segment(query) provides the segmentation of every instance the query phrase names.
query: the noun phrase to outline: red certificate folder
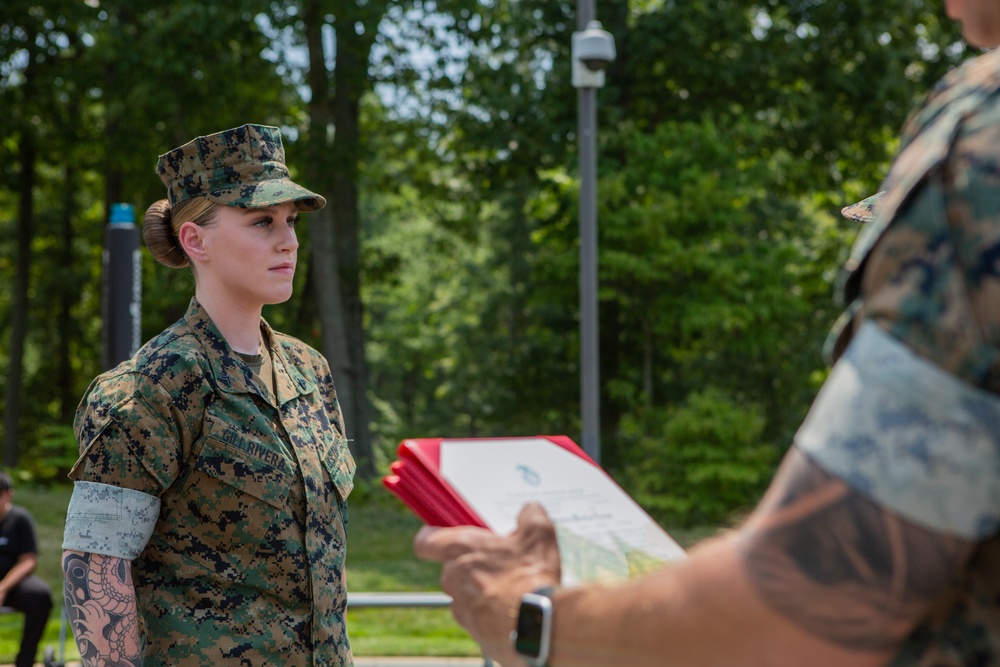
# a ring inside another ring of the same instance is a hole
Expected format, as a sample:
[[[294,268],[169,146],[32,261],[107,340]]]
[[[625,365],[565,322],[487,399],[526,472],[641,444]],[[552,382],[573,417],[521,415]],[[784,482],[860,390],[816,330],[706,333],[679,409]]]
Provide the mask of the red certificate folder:
[[[397,449],[399,459],[391,465],[391,474],[383,478],[383,484],[428,525],[445,527],[465,525],[480,526],[504,535],[516,527],[517,514],[526,502],[540,502],[554,524],[559,547],[564,585],[587,581],[621,581],[684,557],[684,550],[581,449],[566,436],[535,436],[531,437],[444,439],[440,438],[404,440]]]
[[[441,474],[441,444],[447,440],[439,437],[422,439],[408,439],[401,442],[397,449],[398,460],[390,465],[391,474],[383,477],[383,484],[428,525],[446,527],[468,525],[489,528],[486,524]],[[535,436],[550,441],[595,466],[600,467],[566,435]],[[512,440],[508,438],[464,438],[463,441],[487,442],[491,440]]]

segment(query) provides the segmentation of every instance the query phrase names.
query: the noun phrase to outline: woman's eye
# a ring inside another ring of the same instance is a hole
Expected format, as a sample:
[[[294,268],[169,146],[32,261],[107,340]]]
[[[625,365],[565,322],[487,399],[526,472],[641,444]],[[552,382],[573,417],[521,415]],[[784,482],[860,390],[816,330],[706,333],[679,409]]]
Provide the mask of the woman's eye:
[[[288,225],[291,227],[295,227],[299,224],[300,220],[299,216],[294,218],[290,218],[288,221]]]
[[[266,227],[273,223],[271,217],[266,217],[258,220],[254,222],[254,225],[260,227]]]

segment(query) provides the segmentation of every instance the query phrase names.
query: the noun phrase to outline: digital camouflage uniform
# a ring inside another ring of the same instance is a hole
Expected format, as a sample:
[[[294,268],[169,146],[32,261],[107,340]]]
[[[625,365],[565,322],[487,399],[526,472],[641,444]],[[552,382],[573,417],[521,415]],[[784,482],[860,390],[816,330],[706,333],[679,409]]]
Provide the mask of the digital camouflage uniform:
[[[131,560],[145,653],[142,665],[221,667],[229,665],[340,666],[353,663],[345,626],[347,502],[355,468],[329,366],[320,353],[294,338],[275,332],[261,319],[262,344],[270,354],[273,382],[265,381],[232,349],[200,304],[194,298],[184,317],[141,348],[133,358],[97,378],[84,396],[74,421],[82,455],[69,476],[76,482],[67,515],[64,549]],[[278,128],[246,125],[194,140],[161,156],[157,168],[172,204],[200,195],[227,206],[254,208],[293,200],[301,211],[322,208],[326,200],[289,180]],[[66,572],[69,587],[75,576],[88,575],[91,595],[100,595],[102,574],[95,565],[85,572]],[[109,600],[97,600],[99,607],[130,617]],[[77,613],[93,613],[90,601]]]
[[[183,318],[144,346],[133,359],[94,380],[78,412],[75,425],[83,454],[70,476],[74,479],[137,490],[160,498],[161,510],[153,535],[132,568],[147,644],[145,665],[346,665],[352,663],[345,624],[346,591],[344,581],[348,497],[354,469],[328,364],[316,351],[293,338],[276,333],[261,321],[273,360],[276,397],[230,347],[196,300]]]
[[[920,526],[974,540],[979,545],[967,567],[949,590],[941,594],[929,618],[911,635],[893,664],[898,666],[945,667],[1000,665],[1000,370],[1000,50],[979,57],[946,76],[908,122],[871,222],[863,227],[849,260],[845,292],[850,307],[842,329],[831,337],[836,364],[795,440],[810,458],[886,508]],[[863,207],[844,212],[864,215]]]

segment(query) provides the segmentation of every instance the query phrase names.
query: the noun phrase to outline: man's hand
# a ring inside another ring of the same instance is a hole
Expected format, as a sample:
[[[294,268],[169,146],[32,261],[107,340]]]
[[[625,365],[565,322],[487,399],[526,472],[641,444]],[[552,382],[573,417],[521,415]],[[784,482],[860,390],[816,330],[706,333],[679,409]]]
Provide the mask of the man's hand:
[[[539,587],[557,585],[561,577],[559,553],[554,526],[540,505],[530,504],[521,509],[516,530],[507,536],[499,536],[485,529],[471,527],[449,528],[423,527],[414,539],[414,551],[419,558],[443,563],[441,579],[442,590],[453,598],[452,611],[456,619],[480,644],[485,654],[504,665],[513,666],[521,664],[511,647],[509,636],[514,627],[521,596]]]

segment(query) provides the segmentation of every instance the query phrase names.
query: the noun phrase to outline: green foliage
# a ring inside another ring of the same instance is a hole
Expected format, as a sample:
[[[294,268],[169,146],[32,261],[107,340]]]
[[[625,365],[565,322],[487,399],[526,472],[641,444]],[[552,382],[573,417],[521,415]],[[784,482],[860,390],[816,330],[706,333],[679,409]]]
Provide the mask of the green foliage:
[[[6,294],[0,298],[4,322],[26,317],[29,329],[25,343],[21,448],[30,455],[51,425],[68,426],[81,393],[102,367],[101,340],[102,249],[106,202],[121,201],[135,204],[140,221],[145,206],[163,195],[163,186],[154,175],[155,156],[191,136],[253,120],[283,124],[288,115],[279,100],[283,92],[273,67],[260,56],[266,42],[251,17],[218,2],[173,2],[169,7],[146,3],[27,3],[16,1],[4,4],[5,20],[0,32],[0,112],[13,120],[0,150],[4,166],[0,180],[0,248],[6,261],[13,256],[12,226],[21,202],[16,199],[17,143],[30,137],[38,147],[32,218],[32,257],[28,313],[11,313]],[[187,302],[191,289],[172,289],[179,272],[157,272],[147,255],[144,288],[145,338],[160,330]],[[0,368],[7,368],[7,339],[0,348]],[[8,286],[14,264],[0,261]],[[252,11],[253,4],[242,3],[245,11]]]
[[[57,484],[65,484],[69,473],[79,456],[79,449],[73,428],[68,425],[48,425],[39,429],[39,438],[36,444],[22,452],[22,460],[19,469],[19,482],[46,485]]]
[[[570,84],[569,48],[576,25],[575,4],[558,0],[460,0],[436,5],[409,0],[223,3],[217,0],[54,2],[8,1],[0,31],[0,111],[10,122],[0,145],[0,275],[13,282],[21,139],[33,138],[37,147],[29,313],[14,313],[10,287],[0,291],[0,380],[8,378],[11,322],[26,320],[21,444],[33,478],[44,479],[65,469],[73,409],[101,364],[101,261],[106,204],[125,200],[141,212],[164,192],[153,171],[156,155],[198,134],[250,121],[282,125],[293,172],[308,182],[326,183],[340,166],[336,139],[356,129],[315,123],[317,104],[354,104],[337,86],[359,93],[358,172],[343,172],[358,196],[360,257],[345,270],[360,284],[363,312],[375,445],[383,469],[401,437],[579,433],[576,92]],[[939,1],[608,0],[598,15],[617,40],[619,54],[598,94],[602,463],[616,474],[633,466],[636,423],[652,444],[673,411],[704,394],[752,408],[762,421],[755,443],[779,451],[787,447],[826,370],[819,348],[836,314],[833,285],[857,227],[837,218],[837,209],[877,189],[905,114],[934,79],[969,55],[955,27],[941,16]],[[165,269],[143,256],[143,338],[149,338],[182,314],[194,289],[190,273]],[[317,299],[328,288],[310,277],[315,255],[306,219],[294,300],[265,312],[275,327],[318,345]],[[299,49],[316,30],[326,36],[324,89],[315,91]],[[346,26],[358,48],[340,51],[329,37]],[[333,216],[349,203],[328,193]],[[725,503],[744,501],[726,490]]]
[[[752,396],[765,412],[764,440],[783,447],[804,413],[816,389],[809,375],[824,364],[819,348],[836,313],[831,282],[857,228],[820,210],[810,201],[780,193],[788,172],[798,164],[789,154],[764,155],[757,149],[767,134],[747,119],[714,121],[706,118],[698,122],[667,122],[648,133],[626,125],[617,129],[605,150],[615,155],[618,165],[600,181],[600,248],[603,378],[606,385],[602,462],[614,470],[628,464],[627,451],[618,447],[617,420],[637,410],[682,401],[691,392],[713,386],[741,399]],[[574,299],[576,234],[571,205],[553,207],[540,198],[536,208],[558,211],[535,236],[538,298],[552,305],[560,288],[564,299]],[[565,385],[573,386],[573,374],[565,374]]]
[[[789,183],[801,192],[859,175],[876,182],[883,176],[883,163],[891,155],[891,143],[910,108],[930,85],[965,56],[955,24],[943,19],[937,0],[886,0],[877,3],[855,0],[832,2],[759,0],[692,0],[644,7],[636,2],[626,37],[630,56],[611,84],[626,101],[628,116],[649,132],[665,121],[728,116],[752,119],[767,135],[760,151],[788,151],[802,158]]]
[[[624,479],[636,500],[665,525],[687,526],[710,523],[720,524],[732,519],[734,513],[753,504],[769,480],[777,458],[776,450],[762,441],[765,419],[760,405],[739,402],[718,389],[711,388],[690,395],[676,407],[665,409],[652,409],[622,420],[623,437],[630,443],[630,461]]]

